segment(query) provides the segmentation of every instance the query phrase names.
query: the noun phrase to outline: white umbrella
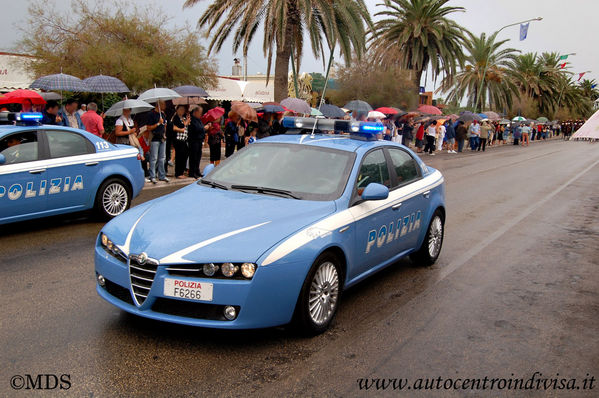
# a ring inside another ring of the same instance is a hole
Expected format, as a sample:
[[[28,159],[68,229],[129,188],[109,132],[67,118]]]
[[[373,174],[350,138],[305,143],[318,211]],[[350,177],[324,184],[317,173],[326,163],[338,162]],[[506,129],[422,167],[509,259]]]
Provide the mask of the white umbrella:
[[[148,111],[154,108],[154,106],[144,101],[137,99],[128,99],[116,103],[111,106],[105,113],[106,117],[107,116],[117,117],[122,115],[123,109],[131,109],[131,113],[134,114],[143,112]]]
[[[384,113],[377,111],[370,111],[368,114],[368,118],[379,119],[384,119],[387,117]]]
[[[138,99],[149,103],[153,103],[160,100],[164,101],[176,99],[182,97],[178,93],[173,90],[166,88],[154,88],[146,91],[141,94]]]

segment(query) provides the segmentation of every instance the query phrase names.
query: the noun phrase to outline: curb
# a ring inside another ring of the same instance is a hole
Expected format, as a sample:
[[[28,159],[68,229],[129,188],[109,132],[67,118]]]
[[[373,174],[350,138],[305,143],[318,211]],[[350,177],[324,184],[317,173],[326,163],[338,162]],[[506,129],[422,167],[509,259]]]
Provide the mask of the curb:
[[[179,179],[171,178],[169,182],[159,181],[155,184],[150,182],[146,182],[142,190],[149,190],[169,187],[170,186],[179,186],[188,185],[196,181],[196,179],[191,178]]]

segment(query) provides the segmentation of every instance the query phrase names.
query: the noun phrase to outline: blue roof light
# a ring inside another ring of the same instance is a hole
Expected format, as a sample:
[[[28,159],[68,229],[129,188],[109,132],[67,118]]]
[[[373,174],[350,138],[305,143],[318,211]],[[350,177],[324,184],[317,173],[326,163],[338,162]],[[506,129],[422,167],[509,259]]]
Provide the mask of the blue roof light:
[[[21,113],[17,115],[16,119],[18,120],[16,121],[41,121],[43,117],[42,113],[32,112],[21,112]]]

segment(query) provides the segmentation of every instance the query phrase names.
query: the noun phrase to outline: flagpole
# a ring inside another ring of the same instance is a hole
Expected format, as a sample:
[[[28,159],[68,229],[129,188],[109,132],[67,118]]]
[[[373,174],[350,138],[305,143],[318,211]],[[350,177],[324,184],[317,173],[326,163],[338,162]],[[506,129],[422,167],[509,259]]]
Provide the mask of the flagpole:
[[[491,54],[489,53],[487,56],[480,85],[479,84],[479,89],[476,94],[475,109],[475,113],[477,113],[479,102],[480,97],[487,71],[489,59]],[[538,17],[523,21],[510,24],[506,25],[502,27],[494,33],[491,37],[494,41],[497,35],[503,30],[509,27],[515,26],[534,21],[540,21],[544,18]],[[481,111],[482,113],[482,108]]]

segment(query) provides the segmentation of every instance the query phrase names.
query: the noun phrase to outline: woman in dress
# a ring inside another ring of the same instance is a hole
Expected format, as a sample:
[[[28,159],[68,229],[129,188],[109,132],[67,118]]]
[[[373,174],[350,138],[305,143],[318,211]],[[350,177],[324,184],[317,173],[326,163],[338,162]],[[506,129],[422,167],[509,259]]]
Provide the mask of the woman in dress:
[[[210,150],[210,162],[216,166],[220,163],[221,155],[221,144],[223,137],[220,124],[222,117],[212,122],[207,124],[206,124],[205,128],[207,132],[207,137],[208,143]]]

